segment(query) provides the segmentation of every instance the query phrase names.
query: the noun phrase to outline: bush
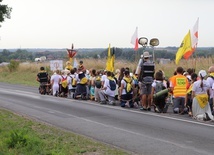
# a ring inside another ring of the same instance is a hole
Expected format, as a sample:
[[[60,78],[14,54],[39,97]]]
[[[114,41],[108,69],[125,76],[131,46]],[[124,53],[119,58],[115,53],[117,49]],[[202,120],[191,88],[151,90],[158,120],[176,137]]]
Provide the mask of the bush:
[[[11,60],[9,65],[8,66],[10,72],[12,72],[17,71],[17,70],[19,66],[19,62],[14,60]]]
[[[27,140],[23,132],[22,132],[15,131],[11,133],[10,136],[9,140],[7,142],[8,148],[13,148],[17,145],[19,145],[23,147],[24,146],[26,146],[27,142]]]

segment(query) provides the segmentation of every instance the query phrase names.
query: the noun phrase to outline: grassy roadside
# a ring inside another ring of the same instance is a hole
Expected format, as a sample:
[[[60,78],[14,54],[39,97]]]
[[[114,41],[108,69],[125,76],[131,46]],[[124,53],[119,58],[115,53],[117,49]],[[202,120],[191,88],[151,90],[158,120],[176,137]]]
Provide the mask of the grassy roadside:
[[[63,155],[74,155],[78,154],[89,155],[123,155],[130,154],[126,152],[112,146],[106,145],[88,138],[70,132],[64,131],[55,127],[44,124],[12,113],[2,109],[0,109],[0,155]],[[7,67],[0,67],[0,82],[4,82],[14,84],[18,84],[30,86],[34,86],[38,87],[39,85],[36,79],[37,72],[39,71],[40,65],[31,64],[27,65],[20,65],[17,71],[10,72]]]
[[[0,121],[1,119],[0,128],[0,155],[21,155],[19,154],[28,155],[75,155],[79,154],[88,155],[122,155],[129,154],[124,151],[118,149],[95,141],[88,138],[65,131],[56,128],[37,121],[31,120],[22,116],[17,115],[3,109],[0,109]]]

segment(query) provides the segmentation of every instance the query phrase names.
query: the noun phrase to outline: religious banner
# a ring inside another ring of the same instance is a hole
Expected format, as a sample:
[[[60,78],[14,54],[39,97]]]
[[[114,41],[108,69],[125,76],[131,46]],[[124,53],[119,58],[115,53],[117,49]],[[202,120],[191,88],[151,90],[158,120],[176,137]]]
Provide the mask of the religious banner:
[[[51,60],[50,63],[50,70],[52,71],[59,70],[63,70],[63,61],[61,60]]]

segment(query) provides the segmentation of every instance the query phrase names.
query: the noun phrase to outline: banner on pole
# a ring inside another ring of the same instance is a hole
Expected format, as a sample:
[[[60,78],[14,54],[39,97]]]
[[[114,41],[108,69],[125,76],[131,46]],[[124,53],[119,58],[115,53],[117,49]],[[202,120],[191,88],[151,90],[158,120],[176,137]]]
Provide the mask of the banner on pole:
[[[52,71],[59,70],[63,70],[63,61],[61,60],[51,60],[50,63],[50,70]]]

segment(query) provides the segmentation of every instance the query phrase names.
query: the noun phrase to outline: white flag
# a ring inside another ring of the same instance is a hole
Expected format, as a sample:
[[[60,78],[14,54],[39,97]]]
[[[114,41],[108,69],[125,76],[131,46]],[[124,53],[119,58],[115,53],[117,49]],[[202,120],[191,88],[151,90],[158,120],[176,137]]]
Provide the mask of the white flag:
[[[138,27],[136,27],[136,29],[131,39],[131,42],[134,46],[134,50],[138,50]]]
[[[198,41],[198,30],[199,18],[198,18],[193,28],[190,32],[191,38],[191,45],[192,49],[186,52],[183,57],[186,59],[187,59],[193,54],[197,47]]]
[[[198,18],[191,32],[191,36],[192,48],[196,48],[198,43],[198,28],[199,18]]]

